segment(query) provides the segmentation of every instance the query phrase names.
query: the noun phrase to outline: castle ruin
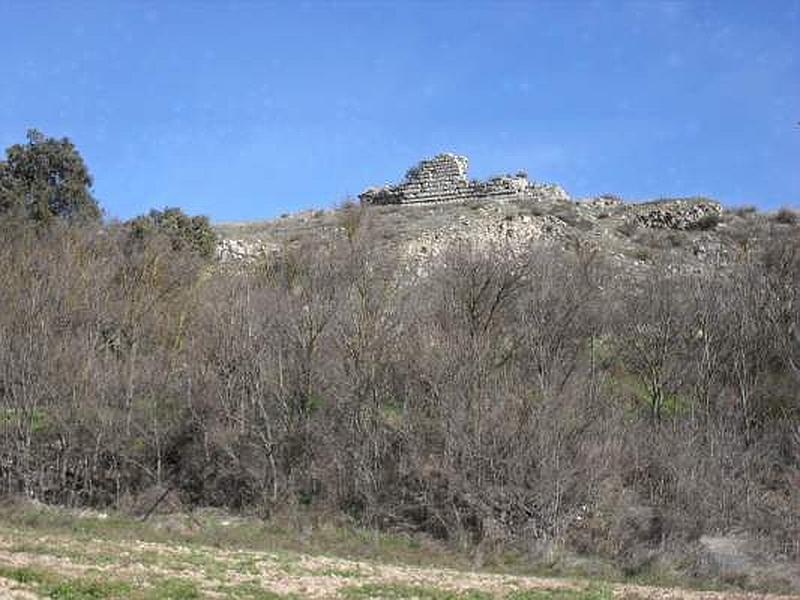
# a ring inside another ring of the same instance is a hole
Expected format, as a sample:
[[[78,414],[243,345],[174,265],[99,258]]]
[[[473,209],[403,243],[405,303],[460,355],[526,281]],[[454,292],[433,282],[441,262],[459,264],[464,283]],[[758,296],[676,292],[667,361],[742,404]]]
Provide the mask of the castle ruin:
[[[504,175],[491,178],[485,181],[467,180],[468,158],[450,153],[442,153],[430,159],[421,161],[418,165],[409,169],[403,182],[399,184],[367,189],[358,196],[363,203],[374,205],[433,203],[488,199],[570,200],[568,194],[558,185],[530,182],[523,171],[513,175]]]

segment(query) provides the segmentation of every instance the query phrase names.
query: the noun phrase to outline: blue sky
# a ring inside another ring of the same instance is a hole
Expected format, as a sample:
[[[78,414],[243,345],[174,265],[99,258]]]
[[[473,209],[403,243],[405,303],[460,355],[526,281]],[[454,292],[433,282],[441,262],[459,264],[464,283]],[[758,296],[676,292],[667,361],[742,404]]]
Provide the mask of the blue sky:
[[[800,203],[800,1],[702,2],[411,2],[153,2],[0,0],[0,147],[23,141],[27,127],[74,140],[95,177],[95,194],[110,216],[125,218],[168,204],[221,221],[266,218],[290,211],[332,205],[374,184],[398,181],[409,166],[442,150],[469,155],[474,178],[525,169],[533,180],[561,183],[574,197],[611,192],[632,200],[675,195],[707,194],[729,204],[752,203],[767,208]]]

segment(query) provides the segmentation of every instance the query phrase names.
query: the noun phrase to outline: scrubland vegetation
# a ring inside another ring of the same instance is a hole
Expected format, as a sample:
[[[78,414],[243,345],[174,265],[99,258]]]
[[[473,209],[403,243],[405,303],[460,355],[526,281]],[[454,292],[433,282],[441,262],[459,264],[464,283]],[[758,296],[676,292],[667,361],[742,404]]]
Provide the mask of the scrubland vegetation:
[[[307,243],[248,265],[219,266],[208,251],[207,222],[164,211],[130,223],[103,223],[56,212],[42,220],[29,211],[6,210],[0,232],[0,492],[67,507],[113,508],[143,515],[165,491],[185,508],[214,507],[270,519],[293,513],[389,532],[427,536],[470,556],[475,566],[492,565],[511,552],[532,564],[558,566],[558,556],[591,556],[616,575],[640,575],[667,568],[685,578],[716,578],[720,568],[703,555],[703,536],[744,534],[764,555],[793,569],[800,558],[800,231],[786,213],[747,239],[735,261],[723,268],[696,270],[653,259],[645,276],[611,266],[602,253],[581,246],[533,245],[523,254],[460,245],[427,264],[423,275],[391,254],[372,251],[383,233],[372,226],[369,209],[350,206],[337,213],[340,233],[319,244]],[[6,185],[6,206],[23,206],[32,193]]]

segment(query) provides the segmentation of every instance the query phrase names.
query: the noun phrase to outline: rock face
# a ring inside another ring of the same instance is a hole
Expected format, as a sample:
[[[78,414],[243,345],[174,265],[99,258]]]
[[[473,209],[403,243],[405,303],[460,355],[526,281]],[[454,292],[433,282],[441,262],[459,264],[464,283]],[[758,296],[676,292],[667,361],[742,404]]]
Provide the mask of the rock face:
[[[401,184],[367,189],[358,196],[363,203],[377,205],[400,204],[412,204],[483,199],[525,198],[533,200],[569,200],[569,196],[560,186],[530,182],[525,173],[520,172],[515,175],[504,175],[492,178],[486,181],[469,181],[467,177],[468,161],[467,157],[444,152],[428,160],[424,160],[407,172],[404,180]]]
[[[237,239],[222,239],[217,243],[216,254],[217,258],[222,262],[251,261],[277,252],[281,249],[275,244],[271,245],[262,241],[252,241]]]
[[[684,230],[702,228],[704,219],[709,220],[722,214],[722,207],[718,202],[701,198],[693,198],[665,201],[657,201],[641,204],[632,209],[636,211],[636,218],[643,225],[650,228]]]

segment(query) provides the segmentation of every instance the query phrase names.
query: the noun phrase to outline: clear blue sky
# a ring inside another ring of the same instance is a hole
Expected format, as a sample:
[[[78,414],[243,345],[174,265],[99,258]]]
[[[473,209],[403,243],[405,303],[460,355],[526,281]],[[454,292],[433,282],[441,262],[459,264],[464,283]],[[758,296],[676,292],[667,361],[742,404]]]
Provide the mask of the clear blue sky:
[[[110,216],[126,218],[155,207],[176,206],[220,220],[261,219],[297,209],[329,206],[371,185],[399,180],[411,164],[443,150],[469,155],[474,178],[525,168],[533,180],[559,182],[575,197],[612,191],[629,199],[696,194],[710,195],[730,204],[753,203],[765,208],[800,204],[800,1],[623,2],[412,2],[405,0],[378,2],[153,2],[0,0],[0,147],[23,141],[27,127],[73,139],[95,175],[95,193]]]

